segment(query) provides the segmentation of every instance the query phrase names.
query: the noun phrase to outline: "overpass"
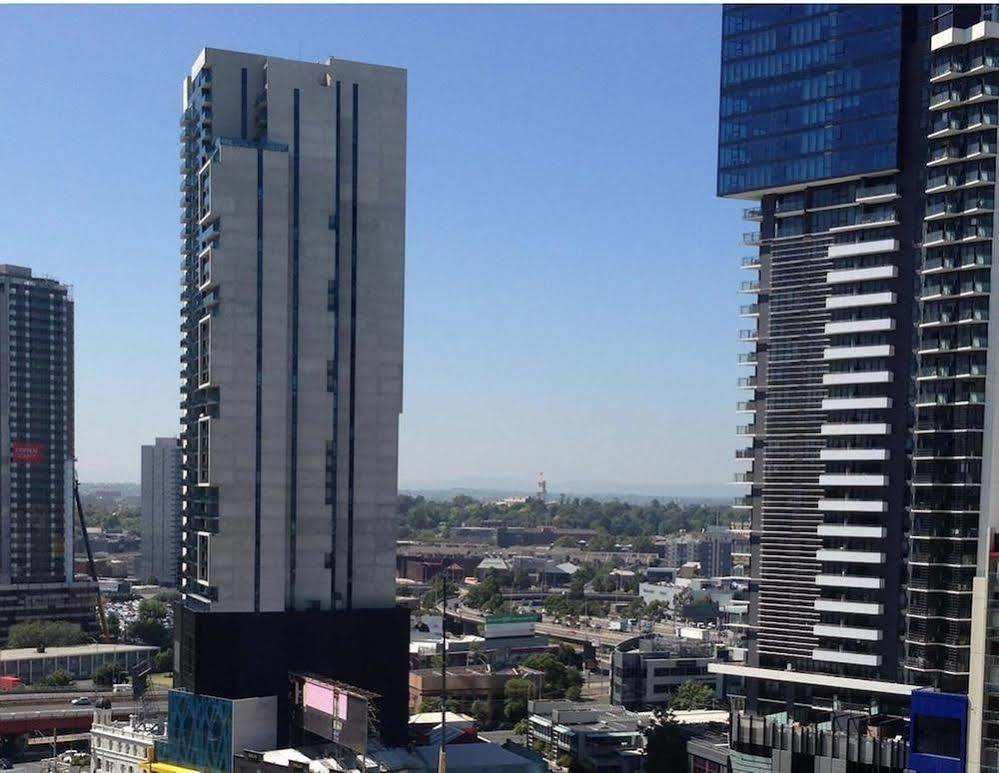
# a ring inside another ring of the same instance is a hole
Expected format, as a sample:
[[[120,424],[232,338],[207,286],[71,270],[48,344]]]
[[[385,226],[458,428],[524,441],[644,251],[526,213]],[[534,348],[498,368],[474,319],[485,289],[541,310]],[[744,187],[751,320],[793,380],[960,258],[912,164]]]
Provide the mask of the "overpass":
[[[49,694],[42,696],[4,696],[0,701],[0,738],[10,738],[35,733],[75,733],[88,731],[92,725],[94,706],[71,706],[70,701],[75,697],[80,697],[80,692],[62,694],[61,698]],[[134,702],[129,695],[127,700],[117,701],[112,700],[112,714],[115,719],[127,720],[129,715],[143,711],[161,713],[166,711],[166,694],[161,692],[149,695],[142,703]]]

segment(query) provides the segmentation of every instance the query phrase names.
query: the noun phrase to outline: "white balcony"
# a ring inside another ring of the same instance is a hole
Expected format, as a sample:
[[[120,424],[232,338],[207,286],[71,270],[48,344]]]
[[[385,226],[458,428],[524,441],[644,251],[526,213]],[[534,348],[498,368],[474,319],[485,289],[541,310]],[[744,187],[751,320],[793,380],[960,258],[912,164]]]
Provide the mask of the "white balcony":
[[[874,266],[856,269],[837,270],[828,272],[826,279],[827,284],[835,284],[870,280],[891,279],[897,277],[897,266],[889,265]]]
[[[813,624],[813,634],[820,637],[871,641],[877,641],[882,639],[883,635],[882,631],[878,629],[853,627],[849,626],[824,624]]]
[[[824,331],[826,335],[848,334],[853,333],[868,332],[889,331],[895,329],[895,323],[893,319],[887,318],[871,319],[831,322],[826,322]]]
[[[844,448],[831,448],[820,450],[820,459],[824,461],[883,461],[889,459],[890,455],[888,449]]]
[[[888,357],[893,354],[893,346],[888,344],[881,344],[877,345],[832,347],[824,349],[823,356],[825,360],[859,359],[866,358]]]
[[[821,407],[825,410],[854,410],[877,409],[886,409],[891,407],[892,403],[891,398],[887,397],[864,397],[860,398],[831,398],[823,399]]]
[[[882,500],[831,499],[829,498],[819,499],[817,510],[828,512],[863,512],[872,513],[885,512],[887,508],[886,502]]]
[[[879,589],[884,587],[884,581],[882,578],[835,574],[818,574],[815,578],[815,584],[821,586],[862,589]]]
[[[885,554],[880,552],[839,549],[820,549],[816,551],[816,560],[821,562],[834,563],[884,564],[885,560]]]
[[[820,434],[825,435],[849,436],[856,435],[885,435],[889,434],[891,425],[886,423],[830,423],[821,425]]]
[[[819,611],[840,612],[850,614],[879,615],[883,613],[883,605],[879,603],[874,603],[847,601],[819,598],[814,601],[813,606],[814,610]]]
[[[859,384],[882,383],[890,383],[893,379],[893,374],[889,371],[854,371],[850,372],[841,372],[827,373],[823,375],[823,385]]]
[[[888,305],[896,303],[896,294],[893,292],[879,292],[877,293],[871,293],[836,295],[827,297],[825,303],[826,309],[836,309],[862,307],[880,305]]]
[[[892,239],[877,240],[845,244],[835,244],[828,247],[827,255],[831,259],[888,252],[896,252],[899,248],[899,241]]]
[[[881,655],[859,653],[824,649],[812,649],[812,659],[821,661],[868,666],[878,666],[881,662]]]
[[[823,474],[819,476],[819,484],[823,486],[878,487],[882,487],[888,485],[888,476],[880,474]]]
[[[820,524],[817,528],[817,533],[819,536],[842,537],[846,538],[853,537],[858,538],[881,539],[886,536],[886,528],[877,526],[860,526],[845,524]]]

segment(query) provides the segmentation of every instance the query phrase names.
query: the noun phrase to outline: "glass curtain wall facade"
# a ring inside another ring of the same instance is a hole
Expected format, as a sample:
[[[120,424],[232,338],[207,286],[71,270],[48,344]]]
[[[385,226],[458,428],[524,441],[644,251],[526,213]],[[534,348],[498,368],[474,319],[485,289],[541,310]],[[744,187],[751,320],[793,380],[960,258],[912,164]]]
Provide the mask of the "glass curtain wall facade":
[[[897,166],[902,7],[896,5],[870,6],[809,5],[746,5],[725,7],[723,22],[718,179],[718,195],[734,196],[817,181],[848,177]]]
[[[739,358],[749,371],[738,384],[748,395],[738,408],[752,419],[736,431],[747,442],[735,455],[745,467],[735,478],[748,492],[735,503],[751,516],[751,604],[746,675],[747,699],[760,712],[792,710],[803,713],[868,703],[873,693],[888,701],[904,698],[900,642],[905,635],[905,558],[908,545],[914,337],[915,281],[921,236],[926,121],[921,85],[930,15],[902,6],[752,5],[724,7],[718,181],[719,195],[758,201],[744,216],[760,228],[745,234],[742,242],[756,252],[742,259],[742,268],[756,275],[739,287],[749,298],[740,313],[753,324],[738,336],[750,348]]]

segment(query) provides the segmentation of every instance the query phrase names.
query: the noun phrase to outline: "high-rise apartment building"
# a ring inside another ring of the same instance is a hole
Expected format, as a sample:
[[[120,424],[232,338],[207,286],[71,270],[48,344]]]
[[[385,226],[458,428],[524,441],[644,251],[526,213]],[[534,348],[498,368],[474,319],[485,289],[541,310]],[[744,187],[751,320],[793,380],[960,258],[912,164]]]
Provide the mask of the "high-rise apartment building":
[[[178,683],[201,692],[232,698],[287,693],[287,669],[311,670],[382,694],[385,732],[405,734],[406,613],[394,605],[398,430],[402,385],[406,130],[406,72],[400,69],[332,59],[320,64],[205,48],[184,80],[181,124],[183,509],[182,610],[178,626]],[[241,645],[235,656],[228,644],[236,631]]]
[[[141,563],[140,574],[143,579],[155,577],[159,584],[167,586],[178,585],[181,554],[181,512],[182,450],[176,437],[156,438],[153,445],[142,445],[141,450]]]
[[[73,331],[73,303],[68,287],[54,280],[34,276],[29,268],[0,264],[0,502],[0,641],[5,641],[11,624],[39,619],[65,620],[78,623],[91,632],[95,624],[95,597],[92,582],[74,584],[73,559],[74,406]]]
[[[739,335],[752,349],[740,357],[753,371],[739,382],[750,397],[738,407],[752,418],[739,432],[747,442],[735,455],[751,466],[735,478],[750,489],[736,504],[752,514],[750,646],[746,665],[718,668],[746,679],[746,703],[758,713],[787,711],[802,722],[854,707],[913,709],[908,763],[912,770],[930,769],[929,756],[955,757],[970,770],[999,770],[999,650],[992,645],[999,619],[996,524],[996,376],[989,354],[999,96],[999,26],[993,5],[919,6],[727,5],[723,15],[718,194],[757,201],[745,216],[761,225],[744,242],[759,249],[742,264],[759,276],[742,284],[752,299],[741,312],[756,324]],[[959,710],[923,687],[967,697],[967,723]]]

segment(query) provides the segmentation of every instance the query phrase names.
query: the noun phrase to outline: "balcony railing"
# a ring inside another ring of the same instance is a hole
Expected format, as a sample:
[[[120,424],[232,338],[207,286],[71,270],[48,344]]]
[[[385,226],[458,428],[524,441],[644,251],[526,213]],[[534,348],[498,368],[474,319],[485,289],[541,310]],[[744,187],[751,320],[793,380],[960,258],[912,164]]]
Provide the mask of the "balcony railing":
[[[743,218],[745,221],[758,222],[762,221],[762,210],[758,207],[753,207],[751,208],[747,208],[743,210]]]
[[[761,242],[761,237],[759,231],[754,231],[752,232],[744,232],[742,238],[743,244],[747,246],[758,246]]]
[[[739,311],[740,316],[748,317],[749,316],[755,316],[759,314],[759,304],[755,303],[750,304],[741,305]]]

